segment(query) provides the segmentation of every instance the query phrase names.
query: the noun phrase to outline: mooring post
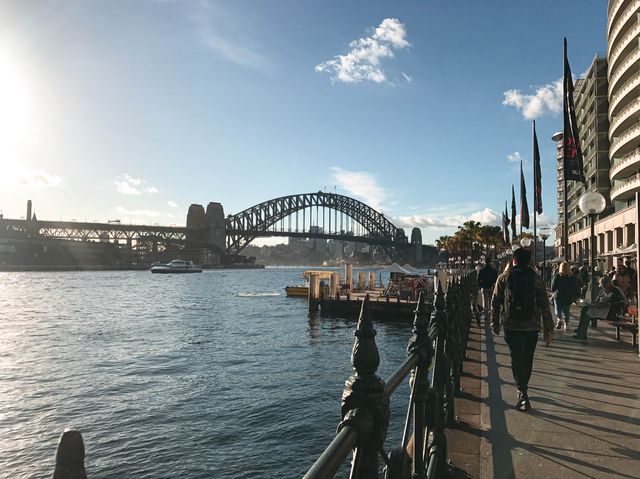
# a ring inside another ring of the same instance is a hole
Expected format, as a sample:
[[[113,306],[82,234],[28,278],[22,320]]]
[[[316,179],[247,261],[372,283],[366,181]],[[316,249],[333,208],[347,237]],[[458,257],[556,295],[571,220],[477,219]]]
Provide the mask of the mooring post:
[[[358,432],[358,443],[354,452],[351,477],[359,479],[378,478],[378,455],[384,443],[389,421],[389,399],[384,397],[385,382],[376,373],[380,360],[375,338],[376,332],[372,324],[369,311],[369,296],[367,295],[362,303],[360,315],[355,333],[356,337],[352,351],[351,362],[356,373],[346,381],[342,397],[342,404],[341,411],[343,419],[338,428],[338,432],[347,425],[354,427]]]
[[[85,451],[82,436],[79,431],[71,430],[65,430],[60,437],[56,453],[55,466],[52,479],[87,479],[87,477],[84,465]]]
[[[308,306],[309,311],[316,311],[318,303],[319,297],[318,299],[319,287],[319,277],[317,273],[311,273],[309,276]]]

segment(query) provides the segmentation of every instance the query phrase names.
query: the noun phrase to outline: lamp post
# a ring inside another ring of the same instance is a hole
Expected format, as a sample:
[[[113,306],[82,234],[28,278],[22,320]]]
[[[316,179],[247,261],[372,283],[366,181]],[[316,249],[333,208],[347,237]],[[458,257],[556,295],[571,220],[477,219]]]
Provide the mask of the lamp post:
[[[597,286],[595,282],[595,252],[596,248],[595,231],[595,222],[596,216],[600,214],[606,206],[606,201],[603,195],[595,191],[587,191],[579,198],[579,209],[585,214],[589,215],[590,221],[590,281],[590,286],[585,299],[591,304],[597,295]]]
[[[539,230],[539,236],[543,243],[543,263],[542,274],[545,284],[547,283],[546,279],[547,275],[546,274],[546,241],[548,237],[549,239],[550,233],[550,228],[547,226],[542,226]]]

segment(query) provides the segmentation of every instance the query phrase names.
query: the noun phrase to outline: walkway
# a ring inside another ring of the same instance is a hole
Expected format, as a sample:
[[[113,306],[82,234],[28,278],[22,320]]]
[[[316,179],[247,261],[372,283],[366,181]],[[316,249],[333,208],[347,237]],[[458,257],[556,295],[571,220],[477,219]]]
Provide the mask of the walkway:
[[[640,360],[636,348],[632,348],[630,333],[623,333],[622,341],[615,341],[615,329],[602,320],[597,329],[590,328],[588,342],[573,341],[570,332],[556,331],[556,340],[548,347],[542,342],[538,343],[529,395],[534,409],[526,414],[513,409],[516,397],[510,366],[509,352],[502,335],[498,337],[492,335],[486,325],[481,329],[474,326],[470,342],[469,360],[464,363],[466,372],[462,385],[466,392],[457,402],[457,413],[463,422],[449,434],[450,456],[457,470],[455,477],[491,479],[614,478],[640,478]]]

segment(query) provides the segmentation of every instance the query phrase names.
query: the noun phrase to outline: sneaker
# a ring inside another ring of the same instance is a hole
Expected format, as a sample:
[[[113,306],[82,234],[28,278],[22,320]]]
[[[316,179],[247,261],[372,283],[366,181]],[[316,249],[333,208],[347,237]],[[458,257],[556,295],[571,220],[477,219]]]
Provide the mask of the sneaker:
[[[528,411],[531,409],[531,405],[526,391],[519,391],[518,394],[518,400],[516,404],[516,409],[523,412]]]
[[[560,320],[558,320],[556,324],[555,330],[556,329],[561,329],[562,325],[562,321]]]

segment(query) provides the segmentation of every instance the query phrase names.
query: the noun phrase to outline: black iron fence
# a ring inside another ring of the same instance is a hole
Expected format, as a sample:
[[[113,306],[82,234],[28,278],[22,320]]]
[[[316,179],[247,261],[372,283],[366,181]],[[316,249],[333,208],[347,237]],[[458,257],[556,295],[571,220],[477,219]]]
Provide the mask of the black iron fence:
[[[348,457],[352,453],[350,478],[366,479],[379,477],[380,468],[384,465],[385,479],[400,478],[407,474],[415,478],[433,478],[443,476],[447,471],[447,443],[445,428],[454,421],[454,397],[459,391],[460,377],[474,309],[472,299],[477,292],[475,271],[467,275],[455,280],[450,284],[445,295],[440,284],[434,297],[433,305],[428,306],[421,295],[415,311],[412,336],[408,345],[408,357],[385,382],[376,373],[379,363],[379,355],[375,340],[376,333],[370,318],[368,297],[363,302],[357,326],[351,360],[355,373],[346,382],[342,397],[341,421],[335,438],[304,476],[305,479],[333,478]],[[384,448],[388,428],[390,396],[410,376],[410,400],[400,445],[387,453]]]
[[[384,466],[385,478],[392,479],[408,474],[414,478],[433,478],[443,476],[447,471],[447,441],[444,429],[454,421],[454,397],[459,391],[459,384],[470,327],[474,314],[474,297],[478,293],[475,272],[450,282],[445,296],[440,284],[433,298],[433,303],[428,305],[421,294],[414,313],[413,334],[408,343],[408,356],[385,382],[376,373],[380,361],[375,339],[376,332],[370,317],[368,296],[362,303],[351,359],[355,374],[347,380],[342,396],[341,421],[335,438],[305,475],[305,479],[333,478],[349,454],[353,454],[350,478],[361,479],[378,478],[380,466]],[[56,464],[52,479],[87,479],[84,464],[84,446],[81,434],[77,431],[69,430],[62,433],[56,454]],[[389,421],[390,397],[409,375],[410,401],[399,446],[387,453],[384,449]]]

